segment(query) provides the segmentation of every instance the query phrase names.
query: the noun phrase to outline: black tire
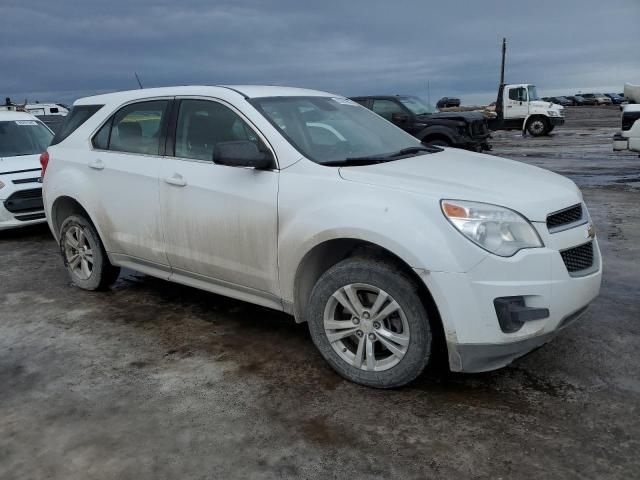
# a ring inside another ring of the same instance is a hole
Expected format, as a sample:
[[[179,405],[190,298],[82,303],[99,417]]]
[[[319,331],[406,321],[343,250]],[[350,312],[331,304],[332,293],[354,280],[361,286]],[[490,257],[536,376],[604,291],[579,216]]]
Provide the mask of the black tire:
[[[66,218],[63,222],[60,231],[60,241],[59,245],[64,264],[71,279],[74,284],[83,289],[92,291],[105,289],[115,282],[118,277],[120,272],[120,268],[114,266],[110,263],[101,240],[94,226],[86,219],[82,216],[73,214]],[[79,228],[85,237],[92,252],[93,261],[90,275],[86,278],[82,278],[70,267],[66,250],[69,246],[64,242],[68,232],[75,228]]]
[[[546,135],[549,131],[549,123],[544,117],[540,116],[535,116],[527,122],[527,130],[530,135],[536,137],[542,136]]]
[[[425,308],[420,299],[416,285],[395,266],[384,261],[367,258],[351,257],[333,266],[320,277],[312,291],[307,312],[310,333],[314,343],[324,358],[336,372],[348,380],[366,386],[380,388],[392,388],[405,385],[417,378],[428,364],[431,356],[433,339],[429,319]],[[354,366],[339,356],[330,343],[324,328],[324,317],[325,309],[334,292],[349,284],[367,284],[383,290],[399,304],[407,321],[409,329],[409,340],[406,352],[398,363],[388,369],[380,371],[368,371]]]
[[[432,146],[438,146],[449,147],[452,145],[447,140],[441,139],[434,139],[422,143]]]

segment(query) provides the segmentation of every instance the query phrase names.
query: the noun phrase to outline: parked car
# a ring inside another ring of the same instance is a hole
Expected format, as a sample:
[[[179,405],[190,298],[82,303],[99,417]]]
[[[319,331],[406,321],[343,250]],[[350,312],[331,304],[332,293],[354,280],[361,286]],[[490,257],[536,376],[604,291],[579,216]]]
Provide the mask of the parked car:
[[[557,96],[553,97],[548,97],[547,100],[552,103],[563,106],[572,106],[574,105],[574,101],[567,98],[563,96]]]
[[[585,106],[596,105],[597,103],[595,99],[591,98],[586,98],[580,95],[574,95],[572,96],[566,96],[566,97],[574,102],[574,105],[579,106]]]
[[[447,351],[451,370],[473,372],[496,369],[547,342],[579,317],[599,291],[602,271],[598,242],[580,191],[570,179],[520,162],[460,150],[430,147],[350,99],[324,92],[283,87],[163,87],[102,95],[76,101],[69,119],[42,158],[46,215],[72,283],[88,291],[104,288],[116,279],[120,266],[290,313],[300,322],[308,322],[311,338],[326,361],[343,377],[372,387],[395,387],[414,380],[431,360],[437,347]]]
[[[366,96],[352,97],[351,99],[371,110],[421,140],[423,144],[439,146],[449,146],[476,151],[490,150],[491,147],[488,142],[490,135],[486,120],[481,112],[436,112],[433,107],[423,102],[420,98],[413,96],[398,95],[396,96]]]
[[[461,103],[460,99],[456,98],[448,97],[444,97],[437,101],[436,107],[439,109],[444,108],[459,107]]]
[[[612,104],[612,100],[608,97],[602,94],[598,93],[583,93],[579,95],[586,99],[592,99],[594,100],[596,105],[610,105]]]
[[[604,95],[611,99],[611,100],[614,105],[619,105],[626,101],[624,97],[619,95],[616,93],[606,93]]]
[[[26,104],[24,107],[25,110],[33,115],[38,116],[66,116],[69,112],[68,108],[62,104],[50,103],[33,103],[31,104]]]
[[[31,224],[45,222],[45,217],[42,200],[41,175],[40,156],[46,149],[53,137],[51,130],[35,117],[25,112],[7,111],[0,111],[0,230],[26,226]]]

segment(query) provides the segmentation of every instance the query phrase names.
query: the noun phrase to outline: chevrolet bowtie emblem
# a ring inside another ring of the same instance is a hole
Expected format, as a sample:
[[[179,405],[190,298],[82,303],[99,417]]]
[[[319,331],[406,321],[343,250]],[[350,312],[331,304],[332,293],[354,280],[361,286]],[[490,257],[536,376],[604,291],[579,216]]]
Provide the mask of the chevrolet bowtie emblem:
[[[587,231],[587,238],[594,239],[596,234],[595,227],[591,222],[588,226]]]

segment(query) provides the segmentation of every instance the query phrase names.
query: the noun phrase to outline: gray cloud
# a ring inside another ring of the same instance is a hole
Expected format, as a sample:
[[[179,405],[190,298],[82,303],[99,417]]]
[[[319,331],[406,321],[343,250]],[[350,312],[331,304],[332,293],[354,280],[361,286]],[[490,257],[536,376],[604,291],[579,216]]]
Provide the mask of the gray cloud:
[[[640,42],[640,3],[636,0],[587,1],[583,0],[521,2],[505,1],[463,2],[399,1],[328,1],[310,3],[297,1],[146,1],[112,0],[108,2],[20,0],[3,0],[3,27],[0,31],[3,67],[0,77],[0,94],[21,98],[67,101],[86,95],[136,87],[133,71],[137,71],[146,86],[189,84],[256,83],[295,85],[326,90],[348,95],[374,93],[413,93],[425,96],[428,80],[433,98],[455,94],[468,103],[492,100],[498,81],[500,37],[509,39],[507,80],[536,83],[540,92],[552,94],[590,89],[620,91],[625,81],[640,83],[640,65],[636,47]]]

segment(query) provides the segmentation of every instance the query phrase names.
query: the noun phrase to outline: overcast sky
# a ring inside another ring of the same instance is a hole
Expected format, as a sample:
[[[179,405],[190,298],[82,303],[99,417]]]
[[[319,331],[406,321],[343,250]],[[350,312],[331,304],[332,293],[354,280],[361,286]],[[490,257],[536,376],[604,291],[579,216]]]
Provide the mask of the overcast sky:
[[[404,93],[426,97],[429,80],[432,102],[442,96],[458,96],[467,104],[493,101],[499,79],[500,41],[504,35],[508,40],[506,82],[538,84],[539,93],[549,95],[591,90],[622,92],[624,82],[640,84],[640,0],[432,1],[284,0],[280,1],[202,0],[101,0],[0,0],[0,95],[4,98],[70,102],[79,97],[110,91],[137,88],[133,72],[137,71],[145,87],[194,84],[274,84],[315,88],[345,95]]]

